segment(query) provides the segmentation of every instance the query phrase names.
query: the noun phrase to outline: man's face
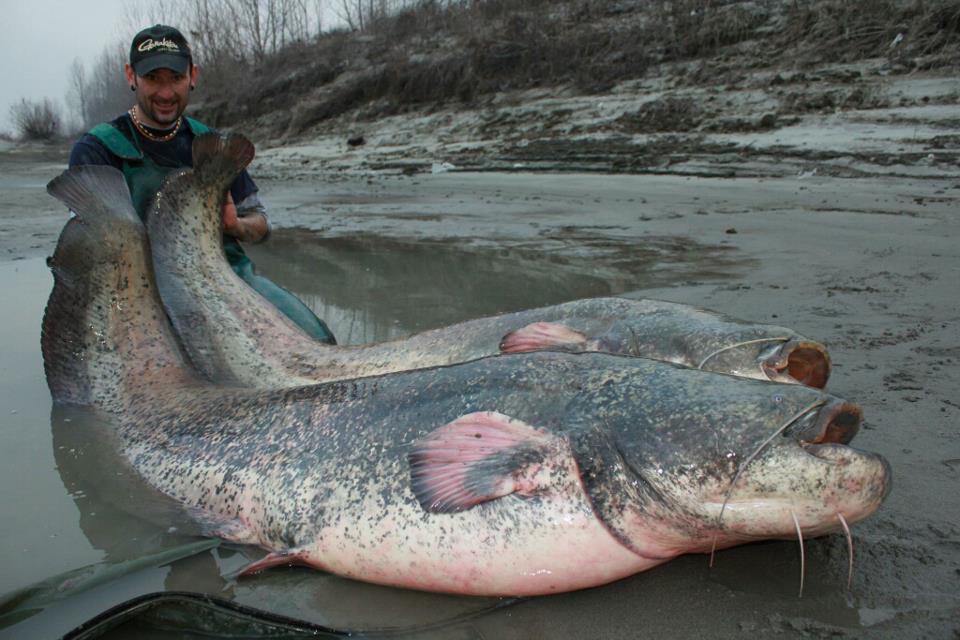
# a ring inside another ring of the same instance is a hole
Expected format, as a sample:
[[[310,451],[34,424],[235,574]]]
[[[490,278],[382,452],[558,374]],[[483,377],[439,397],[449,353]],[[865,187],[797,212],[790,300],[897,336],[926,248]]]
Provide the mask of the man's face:
[[[187,75],[168,69],[157,69],[142,76],[137,76],[127,64],[127,79],[136,89],[136,97],[143,123],[147,125],[162,128],[173,124],[183,113],[188,103],[190,88],[197,80],[197,68],[193,65]]]

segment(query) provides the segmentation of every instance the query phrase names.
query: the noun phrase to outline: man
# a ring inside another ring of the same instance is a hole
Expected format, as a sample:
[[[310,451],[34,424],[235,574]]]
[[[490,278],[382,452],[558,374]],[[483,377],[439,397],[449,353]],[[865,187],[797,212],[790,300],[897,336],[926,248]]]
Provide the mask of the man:
[[[69,165],[96,164],[113,166],[123,171],[132,196],[134,207],[144,220],[155,195],[159,190],[165,176],[174,169],[192,166],[191,144],[195,136],[210,130],[206,125],[184,115],[190,93],[195,87],[199,76],[188,45],[180,31],[168,26],[156,25],[140,31],[132,40],[129,62],[125,67],[126,79],[137,103],[126,113],[111,122],[97,125],[75,143],[69,159]],[[321,341],[336,344],[332,331],[305,304],[288,291],[256,273],[253,264],[242,249],[240,242],[262,242],[269,234],[269,223],[256,185],[244,170],[230,187],[224,207],[224,248],[231,267],[247,283],[276,306],[310,335]]]

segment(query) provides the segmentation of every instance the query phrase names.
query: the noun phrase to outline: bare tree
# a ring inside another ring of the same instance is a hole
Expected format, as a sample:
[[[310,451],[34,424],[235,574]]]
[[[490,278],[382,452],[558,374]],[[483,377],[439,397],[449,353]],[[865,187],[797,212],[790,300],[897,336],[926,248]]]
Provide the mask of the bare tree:
[[[88,125],[113,119],[132,105],[132,97],[123,74],[123,68],[128,56],[127,45],[118,43],[104,49],[93,67],[88,87],[89,105],[87,126]]]
[[[69,87],[67,97],[67,105],[72,108],[73,116],[70,120],[69,127],[78,124],[80,129],[89,125],[89,110],[90,106],[89,85],[85,68],[82,61],[79,57],[75,57],[70,67],[69,76]]]
[[[175,26],[186,16],[192,12],[194,7],[199,1],[190,2],[189,0],[167,0],[163,2],[139,3],[124,3],[123,26],[129,33],[128,41],[134,34],[147,27],[157,24],[164,24]]]
[[[364,24],[363,0],[340,0],[340,5],[337,10],[337,14],[340,19],[344,21],[350,30],[363,30]]]
[[[420,4],[424,0],[340,0],[340,4],[335,10],[338,17],[345,22],[349,29],[363,31],[369,29],[374,22],[406,8]]]
[[[255,60],[260,61],[266,56],[276,52],[292,43],[309,39],[310,4],[304,0],[240,0],[234,3],[238,8],[239,25],[244,35],[245,44],[250,47]],[[321,8],[318,2],[316,9]]]
[[[262,61],[266,57],[295,42],[307,41],[319,35],[322,22],[323,1],[318,0],[223,0],[195,0],[182,15],[181,23],[189,32],[197,55],[206,67],[224,61],[230,64]]]

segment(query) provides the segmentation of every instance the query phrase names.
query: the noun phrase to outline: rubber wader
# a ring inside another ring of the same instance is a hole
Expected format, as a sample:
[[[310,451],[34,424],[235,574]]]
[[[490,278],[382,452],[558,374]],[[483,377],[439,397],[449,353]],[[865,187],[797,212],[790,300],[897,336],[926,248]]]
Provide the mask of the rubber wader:
[[[257,292],[269,301],[309,335],[320,341],[330,344],[337,344],[333,334],[324,322],[315,315],[310,308],[290,292],[257,273],[253,264],[235,238],[224,235],[223,240],[226,257],[234,272]],[[155,162],[116,128],[106,123],[94,126],[90,133],[123,161],[122,170],[131,193],[134,206],[141,219],[145,221],[148,210],[165,177],[174,168],[162,167]],[[196,136],[210,130],[207,126],[186,116],[185,121]],[[132,140],[137,140],[135,133],[131,130]]]

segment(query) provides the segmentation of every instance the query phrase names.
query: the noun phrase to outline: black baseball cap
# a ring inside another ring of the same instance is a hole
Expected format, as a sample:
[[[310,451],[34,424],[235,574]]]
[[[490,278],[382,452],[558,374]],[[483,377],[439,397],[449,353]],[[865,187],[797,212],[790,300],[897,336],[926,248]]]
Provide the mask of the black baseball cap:
[[[170,69],[178,73],[187,73],[192,62],[192,56],[188,43],[180,31],[172,27],[158,24],[142,30],[133,39],[130,50],[130,64],[136,74],[142,76],[154,70],[163,68]]]

